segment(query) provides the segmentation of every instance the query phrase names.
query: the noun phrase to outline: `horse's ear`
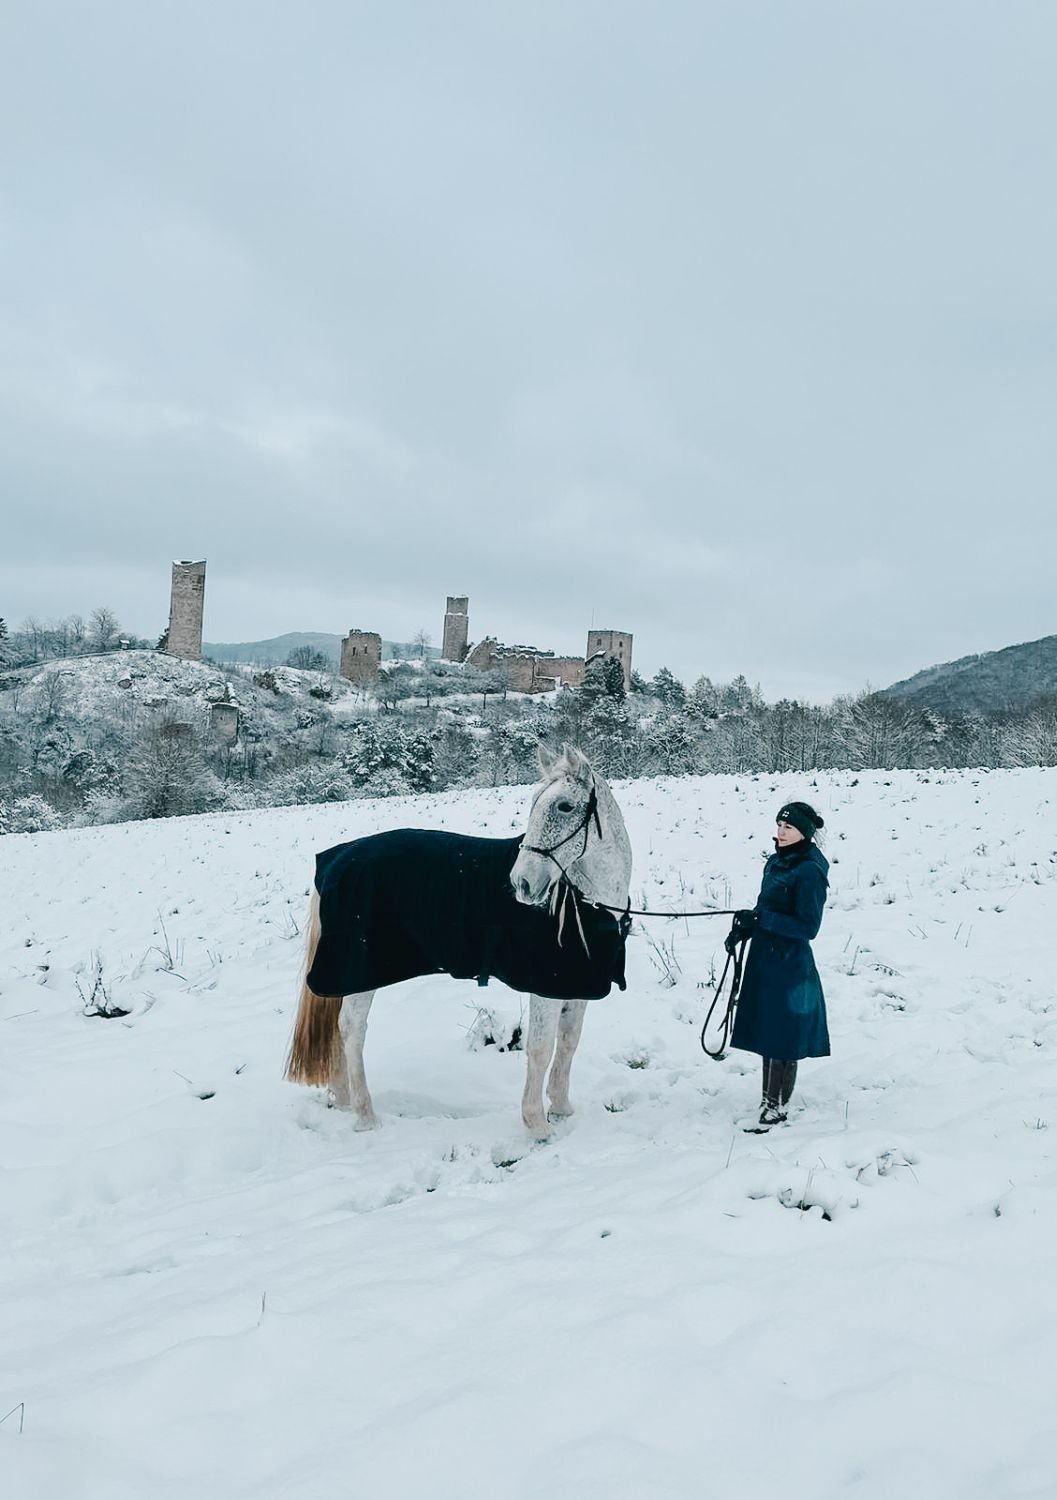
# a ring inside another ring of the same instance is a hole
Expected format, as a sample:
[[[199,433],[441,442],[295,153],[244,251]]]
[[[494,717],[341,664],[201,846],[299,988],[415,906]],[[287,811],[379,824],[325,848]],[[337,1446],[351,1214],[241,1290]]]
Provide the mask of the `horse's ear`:
[[[591,768],[585,756],[575,747],[563,743],[562,750],[562,755],[568,775],[588,783],[591,779]]]
[[[542,741],[538,746],[537,752],[539,765],[541,770],[544,775],[549,775],[556,762],[557,758]]]

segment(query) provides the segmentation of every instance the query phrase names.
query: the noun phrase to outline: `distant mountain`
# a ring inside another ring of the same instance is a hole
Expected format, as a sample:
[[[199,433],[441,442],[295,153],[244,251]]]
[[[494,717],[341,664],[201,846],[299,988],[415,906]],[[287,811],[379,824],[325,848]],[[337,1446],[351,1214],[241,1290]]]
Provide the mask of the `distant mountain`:
[[[1022,710],[1041,697],[1057,694],[1057,634],[1036,640],[930,667],[883,690],[884,695],[947,713],[1014,711]]]
[[[202,656],[221,664],[247,663],[264,666],[284,665],[292,651],[300,647],[308,647],[321,652],[329,661],[333,670],[338,670],[342,637],[338,634],[317,632],[290,632],[277,637],[260,641],[239,643],[202,643]],[[382,641],[382,659],[408,659],[419,655],[419,648],[410,643]],[[427,647],[425,654],[430,657],[440,656],[437,648]]]

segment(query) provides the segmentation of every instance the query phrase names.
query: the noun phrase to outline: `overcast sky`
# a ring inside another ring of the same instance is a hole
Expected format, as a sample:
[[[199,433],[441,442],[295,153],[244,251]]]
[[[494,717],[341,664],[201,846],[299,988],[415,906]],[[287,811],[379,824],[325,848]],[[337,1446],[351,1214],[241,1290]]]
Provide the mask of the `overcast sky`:
[[[1057,632],[1057,88],[1057,6],[1050,1],[662,0],[430,0],[177,0],[5,0],[0,16],[0,610],[10,623],[110,605],[127,627],[151,636],[166,624],[171,559],[207,557],[206,638],[237,642],[299,629],[440,635],[446,593],[470,594],[471,633],[582,653],[589,624],[632,630],[638,668],[759,681],[766,694],[816,697],[890,682],[931,663]]]

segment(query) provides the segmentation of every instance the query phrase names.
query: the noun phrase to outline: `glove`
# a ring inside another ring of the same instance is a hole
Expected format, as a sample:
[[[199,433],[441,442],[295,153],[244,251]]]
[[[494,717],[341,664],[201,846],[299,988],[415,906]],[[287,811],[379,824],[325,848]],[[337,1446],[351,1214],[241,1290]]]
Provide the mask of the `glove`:
[[[755,911],[748,909],[743,909],[735,912],[730,931],[724,945],[727,954],[733,954],[739,943],[751,937],[756,925],[757,920]]]
[[[732,926],[739,938],[746,938],[751,937],[757,924],[757,912],[753,909],[741,909],[734,914]]]

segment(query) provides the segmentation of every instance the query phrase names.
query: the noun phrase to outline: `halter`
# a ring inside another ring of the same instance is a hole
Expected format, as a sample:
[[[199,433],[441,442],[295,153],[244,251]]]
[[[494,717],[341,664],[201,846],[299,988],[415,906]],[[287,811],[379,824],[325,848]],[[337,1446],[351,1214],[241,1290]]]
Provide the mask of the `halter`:
[[[571,832],[547,848],[522,843],[522,849],[549,859],[555,864],[559,872],[552,896],[552,912],[558,915],[558,943],[561,947],[568,903],[571,896],[573,911],[584,952],[590,959],[590,953],[580,917],[579,900],[586,899],[569,878],[568,868],[587,853],[590,834],[590,825],[593,819],[600,841],[603,837],[598,806],[596,785],[593,780],[582,820]],[[581,833],[584,837],[583,849],[565,867],[554,853]],[[631,923],[626,911],[622,911],[618,927],[622,939],[626,940]],[[599,902],[590,903],[611,910],[620,910]]]
[[[568,880],[567,868],[556,859],[554,851],[561,848],[582,832],[584,836],[584,846],[580,853],[570,863],[574,863],[586,854],[588,846],[591,820],[594,819],[599,839],[603,837],[599,813],[596,786],[592,780],[589,797],[582,820],[569,834],[548,848],[533,846],[523,843],[522,847],[525,851],[534,853],[550,859],[556,864],[563,877]]]

